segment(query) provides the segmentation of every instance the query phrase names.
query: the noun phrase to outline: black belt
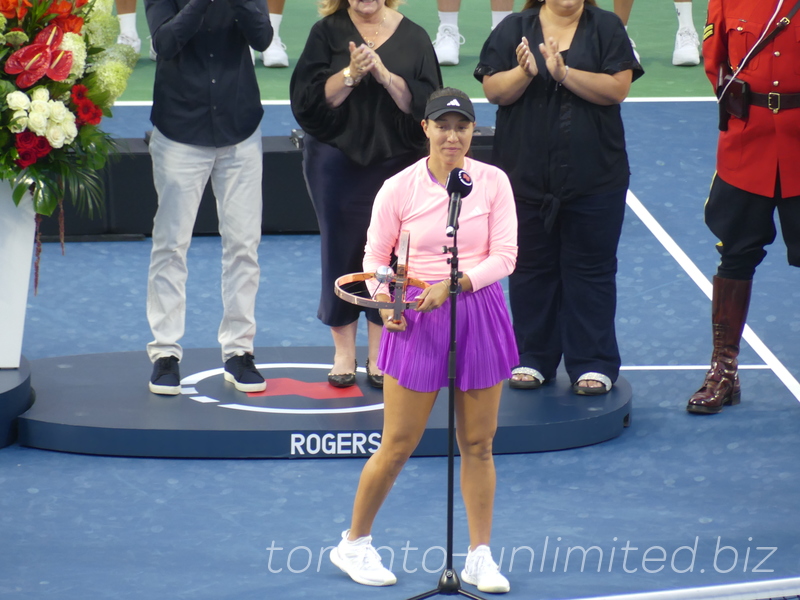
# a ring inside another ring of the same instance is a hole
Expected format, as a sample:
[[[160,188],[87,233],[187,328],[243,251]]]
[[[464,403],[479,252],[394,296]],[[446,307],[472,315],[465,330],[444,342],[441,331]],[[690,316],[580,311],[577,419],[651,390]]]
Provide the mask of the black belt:
[[[775,114],[782,110],[800,107],[800,94],[796,93],[790,94],[771,93],[765,94],[751,92],[750,97],[750,104],[756,106],[768,108],[772,110]]]

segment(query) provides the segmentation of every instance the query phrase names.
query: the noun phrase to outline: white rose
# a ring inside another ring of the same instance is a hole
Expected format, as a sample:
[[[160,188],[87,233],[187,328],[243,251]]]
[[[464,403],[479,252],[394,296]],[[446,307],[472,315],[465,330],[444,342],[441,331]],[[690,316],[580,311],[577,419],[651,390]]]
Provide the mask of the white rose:
[[[31,114],[38,113],[36,114],[41,114],[48,118],[50,114],[50,107],[47,100],[39,100],[35,99],[31,101],[29,110]]]
[[[42,136],[46,134],[48,119],[47,115],[40,112],[30,112],[28,116],[28,128],[36,134]]]
[[[46,88],[42,87],[38,87],[32,91],[31,98],[34,101],[41,101],[46,102],[50,100],[50,96],[49,92]]]
[[[30,106],[30,98],[24,92],[18,91],[14,91],[6,96],[6,101],[9,109],[15,111],[23,110],[27,111]]]
[[[49,113],[49,117],[52,122],[60,124],[66,120],[69,111],[62,101],[54,101],[50,100],[48,103],[50,111]]]
[[[13,113],[11,121],[9,125],[9,130],[13,133],[19,133],[24,132],[28,125],[28,115],[27,111],[23,110],[18,110]]]
[[[74,141],[78,134],[78,132],[74,119],[68,119],[61,125],[64,131],[66,137],[65,144],[70,144]]]
[[[65,144],[66,136],[63,128],[57,124],[51,124],[46,131],[46,137],[51,146],[55,149],[61,148]]]

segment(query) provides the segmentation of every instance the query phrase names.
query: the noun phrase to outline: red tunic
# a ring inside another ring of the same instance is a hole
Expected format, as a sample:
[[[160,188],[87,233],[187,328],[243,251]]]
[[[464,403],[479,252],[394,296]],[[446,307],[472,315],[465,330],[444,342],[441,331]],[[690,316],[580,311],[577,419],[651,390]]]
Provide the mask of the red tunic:
[[[717,156],[717,172],[724,181],[748,192],[769,197],[774,195],[776,178],[780,177],[783,198],[800,195],[800,108],[782,110],[775,115],[770,108],[751,106],[747,121],[731,117],[727,131],[720,132]],[[777,0],[710,0],[708,8],[708,21],[704,32],[703,52],[706,73],[716,89],[720,64],[728,63],[734,71],[749,49],[755,45],[778,4]],[[800,93],[800,11],[792,19],[792,23],[753,58],[738,76],[749,83],[753,92],[765,94],[772,92],[791,94]],[[790,11],[797,0],[785,0],[775,21]]]

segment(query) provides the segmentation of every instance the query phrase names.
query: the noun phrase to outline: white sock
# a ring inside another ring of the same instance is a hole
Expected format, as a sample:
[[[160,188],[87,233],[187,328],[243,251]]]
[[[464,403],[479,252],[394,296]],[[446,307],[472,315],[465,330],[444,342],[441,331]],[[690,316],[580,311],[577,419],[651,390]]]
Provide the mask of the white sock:
[[[120,34],[133,38],[139,38],[136,27],[136,13],[129,13],[118,15],[118,19],[120,24]]]
[[[514,11],[495,11],[491,11],[492,24],[491,28],[494,29],[506,16],[510,15]]]
[[[444,26],[448,26],[453,28],[458,29],[458,11],[452,12],[446,12],[438,11],[439,20],[439,24],[440,28]]]
[[[692,2],[674,2],[679,24],[679,29],[687,28],[695,30],[695,28],[692,16]]]
[[[279,38],[279,32],[280,26],[282,19],[282,14],[274,14],[270,13],[269,18],[270,16],[270,22],[272,26],[274,34],[274,38]]]
[[[360,545],[367,544],[370,540],[370,536],[368,535],[366,536],[362,536],[353,540],[349,540],[348,536],[344,536],[344,540],[346,544],[355,546]]]

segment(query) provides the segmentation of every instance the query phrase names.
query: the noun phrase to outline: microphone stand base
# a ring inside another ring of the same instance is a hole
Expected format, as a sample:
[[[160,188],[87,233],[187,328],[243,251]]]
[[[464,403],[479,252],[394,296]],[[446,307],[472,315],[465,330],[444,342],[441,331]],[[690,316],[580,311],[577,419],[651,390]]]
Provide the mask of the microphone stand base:
[[[462,589],[459,579],[454,569],[445,569],[440,578],[439,583],[437,588],[411,598],[408,600],[421,600],[439,595],[460,595],[475,600],[484,600],[483,598]]]

